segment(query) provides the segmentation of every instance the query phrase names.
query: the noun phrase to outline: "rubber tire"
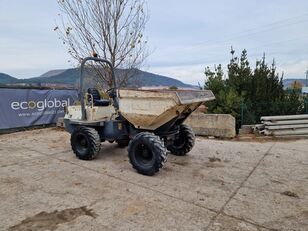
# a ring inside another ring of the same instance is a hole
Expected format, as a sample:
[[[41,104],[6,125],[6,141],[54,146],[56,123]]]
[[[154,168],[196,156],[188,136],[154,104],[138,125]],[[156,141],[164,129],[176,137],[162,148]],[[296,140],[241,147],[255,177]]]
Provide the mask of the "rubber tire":
[[[129,139],[123,139],[119,140],[116,140],[116,144],[117,143],[119,147],[127,147],[130,141]]]
[[[164,165],[167,160],[167,150],[164,145],[164,142],[160,140],[160,137],[148,132],[141,132],[134,137],[130,142],[128,148],[128,153],[130,162],[133,168],[137,170],[138,173],[151,176],[158,172]],[[151,159],[148,164],[143,163],[138,156],[138,148],[141,144],[148,149],[151,153]]]
[[[180,137],[181,135],[184,142],[185,143],[181,146],[176,146],[173,144],[168,146],[167,149],[173,154],[179,156],[183,156],[187,154],[187,153],[191,151],[195,143],[195,135],[192,129],[189,125],[183,124],[181,124],[180,127]],[[176,142],[175,140],[174,143]]]
[[[91,160],[95,158],[99,152],[100,151],[101,143],[100,137],[97,131],[93,128],[81,126],[79,126],[74,130],[71,136],[71,146],[73,151],[78,158],[82,160]],[[86,150],[80,150],[80,148],[78,148],[78,136],[84,137],[88,145],[89,146],[84,149]]]

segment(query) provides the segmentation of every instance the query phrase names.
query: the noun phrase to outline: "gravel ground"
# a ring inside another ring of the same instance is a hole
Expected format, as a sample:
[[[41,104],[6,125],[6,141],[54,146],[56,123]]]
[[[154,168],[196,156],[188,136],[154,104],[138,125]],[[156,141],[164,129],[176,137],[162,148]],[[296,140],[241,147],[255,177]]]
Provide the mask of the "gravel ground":
[[[185,157],[168,156],[168,161],[163,169],[153,177],[144,176],[136,173],[129,163],[126,150],[119,148],[116,144],[104,143],[100,154],[97,159],[90,161],[81,161],[73,155],[69,142],[69,134],[57,128],[48,128],[4,135],[0,135],[0,230],[154,230],[304,230],[308,230],[308,140],[253,142],[231,141],[197,138],[195,148]]]

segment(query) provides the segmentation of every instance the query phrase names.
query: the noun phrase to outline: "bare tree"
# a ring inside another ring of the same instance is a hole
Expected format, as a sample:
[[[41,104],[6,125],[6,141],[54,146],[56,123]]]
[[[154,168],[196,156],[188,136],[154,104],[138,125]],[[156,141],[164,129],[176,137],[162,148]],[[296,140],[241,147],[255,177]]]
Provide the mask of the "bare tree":
[[[111,62],[116,69],[123,69],[128,70],[119,77],[119,85],[125,85],[130,75],[129,71],[139,68],[148,54],[146,46],[147,42],[144,38],[143,34],[148,17],[146,6],[144,0],[57,0],[62,12],[61,16],[61,23],[54,28],[58,31],[59,37],[68,48],[69,53],[73,59],[77,60],[77,64],[81,62],[82,58],[89,56],[94,52],[100,57],[106,59]],[[112,79],[105,71],[101,71],[102,68],[96,68],[100,74],[103,81],[107,86],[112,86]]]

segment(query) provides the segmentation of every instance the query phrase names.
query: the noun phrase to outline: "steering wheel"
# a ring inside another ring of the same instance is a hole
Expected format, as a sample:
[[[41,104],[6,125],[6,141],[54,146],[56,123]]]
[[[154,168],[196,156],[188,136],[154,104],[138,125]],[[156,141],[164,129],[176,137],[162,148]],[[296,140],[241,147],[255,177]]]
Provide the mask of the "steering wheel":
[[[108,97],[113,98],[113,94],[115,94],[113,92],[114,88],[109,88],[111,89],[106,90],[106,93],[110,96]]]

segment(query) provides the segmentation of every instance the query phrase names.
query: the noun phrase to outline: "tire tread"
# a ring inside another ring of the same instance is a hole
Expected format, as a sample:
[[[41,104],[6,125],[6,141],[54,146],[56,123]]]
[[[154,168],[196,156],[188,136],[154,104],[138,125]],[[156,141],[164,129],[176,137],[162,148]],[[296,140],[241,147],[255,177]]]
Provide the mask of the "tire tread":
[[[183,124],[181,124],[180,127],[181,133],[182,131],[185,135],[185,143],[184,147],[180,148],[176,148],[171,145],[166,148],[173,154],[179,156],[183,156],[190,152],[194,146],[195,142],[195,135],[192,129],[189,125]]]
[[[101,147],[101,142],[100,137],[98,133],[94,128],[82,126],[78,126],[74,132],[81,132],[88,136],[90,144],[88,145],[90,145],[88,153],[85,155],[80,155],[74,146],[73,141],[73,135],[72,133],[71,140],[71,146],[73,151],[78,158],[84,160],[91,160],[95,158],[99,152]]]
[[[147,132],[141,132],[136,135],[130,142],[128,146],[128,150],[130,162],[131,163],[133,168],[137,170],[140,173],[146,175],[153,175],[157,172],[158,172],[160,168],[162,168],[167,160],[167,150],[165,146],[163,141],[157,136],[151,133]],[[143,140],[147,140],[149,143],[151,147],[153,152],[155,152],[154,157],[155,155],[155,162],[151,169],[145,171],[141,169],[137,162],[136,164],[131,157],[135,143],[140,141]]]

